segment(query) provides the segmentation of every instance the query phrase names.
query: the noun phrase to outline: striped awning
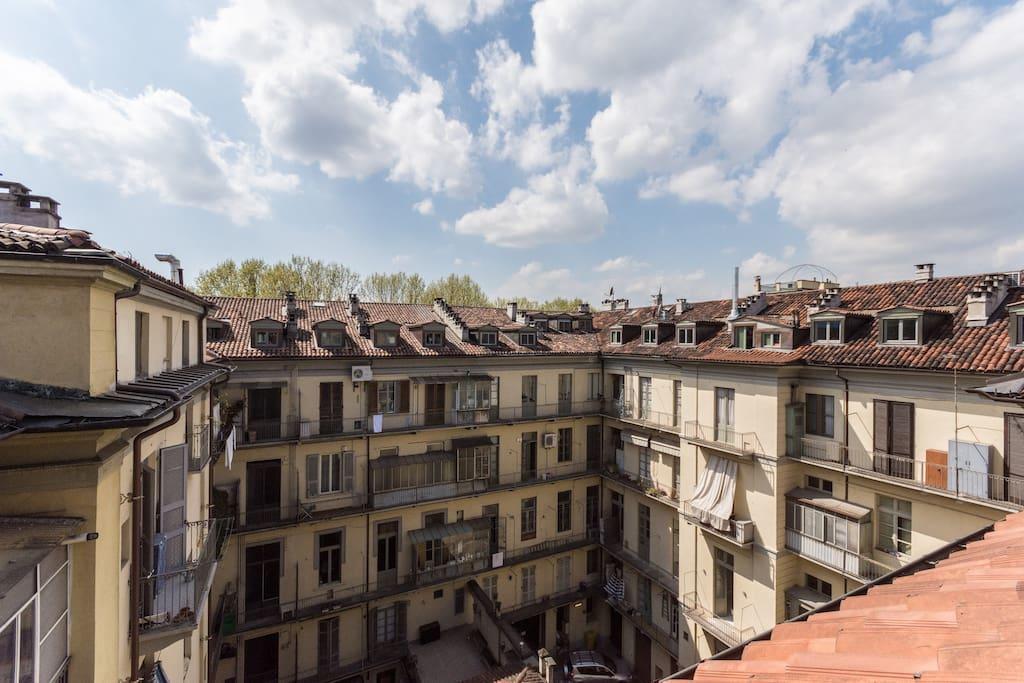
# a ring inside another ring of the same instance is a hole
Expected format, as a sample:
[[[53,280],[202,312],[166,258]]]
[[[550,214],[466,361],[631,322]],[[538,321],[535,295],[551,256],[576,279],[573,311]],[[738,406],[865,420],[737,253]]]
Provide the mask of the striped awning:
[[[662,453],[675,456],[681,456],[681,449],[678,441],[674,442],[663,441],[652,437],[649,446],[652,450]]]

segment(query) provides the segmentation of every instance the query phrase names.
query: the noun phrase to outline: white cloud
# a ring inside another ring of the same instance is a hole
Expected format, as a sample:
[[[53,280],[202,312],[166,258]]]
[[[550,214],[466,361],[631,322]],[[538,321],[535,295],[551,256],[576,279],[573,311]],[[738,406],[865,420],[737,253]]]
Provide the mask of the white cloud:
[[[268,0],[233,0],[210,18],[195,22],[190,42],[192,51],[207,60],[239,67],[249,87],[243,101],[269,151],[285,159],[318,166],[328,177],[361,178],[387,170],[389,180],[411,183],[422,190],[459,196],[473,194],[480,184],[472,153],[473,136],[463,122],[448,116],[442,108],[444,96],[442,85],[432,78],[418,74],[401,52],[385,50],[399,72],[413,81],[415,87],[405,89],[392,101],[356,78],[356,70],[364,59],[359,50],[361,35],[410,32],[421,17],[446,32],[492,15],[503,5],[495,1],[447,0],[443,2],[316,2],[297,4],[279,3]]]
[[[569,298],[582,295],[579,285],[568,268],[545,269],[543,263],[539,261],[532,261],[523,265],[504,283],[499,288],[499,296],[508,297],[523,297],[540,300],[558,297],[565,297]]]
[[[84,178],[111,184],[127,195],[150,191],[165,202],[218,212],[238,223],[270,215],[269,192],[293,190],[297,184],[295,176],[274,172],[265,152],[217,133],[208,118],[195,110],[189,100],[175,91],[149,88],[131,98],[109,90],[85,89],[74,86],[50,66],[0,53],[0,70],[6,75],[0,81],[0,137],[32,156],[55,162]]]
[[[1024,61],[1024,2],[998,12],[956,49],[913,70],[892,71],[880,77],[846,81],[820,104],[797,119],[774,153],[760,165],[744,189],[748,202],[770,197],[778,200],[780,217],[807,231],[813,258],[856,270],[863,277],[879,277],[909,271],[909,265],[923,260],[955,263],[955,272],[991,268],[992,245],[1019,231],[1024,219],[1024,206],[1020,201],[1020,178],[1024,177],[1024,128],[1019,124],[1024,87],[1020,69]]]
[[[432,199],[428,197],[414,204],[413,205],[413,209],[420,214],[426,216],[433,215],[434,211],[434,207]]]
[[[759,275],[764,277],[766,282],[774,280],[775,277],[783,272],[789,267],[786,262],[779,259],[764,252],[759,251],[743,261],[740,265],[740,272],[741,280],[746,280]]]
[[[582,149],[577,148],[567,163],[545,174],[530,177],[526,187],[515,188],[497,205],[472,211],[459,218],[454,227],[457,233],[481,236],[489,243],[505,247],[530,247],[551,243],[588,240],[602,234],[608,219],[608,210],[601,193],[589,178],[589,163]]]
[[[406,265],[412,261],[412,256],[408,254],[394,254],[391,259],[391,263],[394,265]]]
[[[615,272],[629,270],[645,267],[648,265],[631,256],[618,256],[604,261],[593,269],[597,272]]]
[[[650,182],[641,189],[640,196],[646,198],[666,194],[672,194],[684,201],[718,204],[728,208],[735,207],[739,201],[740,182],[735,179],[727,178],[722,168],[715,164],[705,164],[674,175],[668,178]]]
[[[913,32],[905,38],[902,44],[902,49],[905,54],[912,56],[926,56],[935,57],[947,54],[958,48],[973,33],[979,29],[986,17],[985,13],[979,8],[968,5],[956,6],[948,13],[939,17],[932,22],[930,37],[926,37],[920,32]]]

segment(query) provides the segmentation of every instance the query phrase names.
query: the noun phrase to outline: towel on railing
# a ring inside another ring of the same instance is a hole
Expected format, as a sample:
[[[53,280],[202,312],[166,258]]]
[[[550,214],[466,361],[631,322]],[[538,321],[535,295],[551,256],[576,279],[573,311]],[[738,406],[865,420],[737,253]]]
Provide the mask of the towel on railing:
[[[707,466],[701,475],[689,504],[700,523],[708,524],[721,532],[729,532],[731,525],[730,520],[732,516],[736,482],[737,466],[736,462],[719,456],[709,456]]]

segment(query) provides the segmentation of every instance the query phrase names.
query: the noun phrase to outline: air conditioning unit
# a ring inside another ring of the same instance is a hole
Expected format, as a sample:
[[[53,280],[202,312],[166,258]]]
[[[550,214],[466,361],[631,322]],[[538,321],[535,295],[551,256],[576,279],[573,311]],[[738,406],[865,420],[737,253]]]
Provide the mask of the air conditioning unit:
[[[557,445],[557,433],[544,433],[543,436],[543,448],[555,448]]]
[[[357,382],[369,381],[372,380],[372,366],[352,366],[352,381]]]
[[[742,543],[748,543],[753,541],[754,527],[753,521],[749,520],[735,520],[734,522],[736,540]]]

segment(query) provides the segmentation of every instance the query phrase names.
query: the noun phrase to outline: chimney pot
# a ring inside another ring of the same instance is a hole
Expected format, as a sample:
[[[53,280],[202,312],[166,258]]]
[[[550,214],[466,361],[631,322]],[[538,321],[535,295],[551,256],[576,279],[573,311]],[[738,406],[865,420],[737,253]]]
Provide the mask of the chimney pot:
[[[359,306],[360,302],[357,294],[353,292],[349,294],[349,311],[350,315],[355,316],[359,315]]]
[[[754,278],[754,293],[757,294],[762,291],[762,279],[760,275],[756,275]]]
[[[934,263],[925,263],[921,264],[916,264],[915,268],[916,268],[915,282],[921,283],[926,282],[931,282],[934,278]]]
[[[518,303],[515,301],[509,301],[506,305],[506,311],[507,317],[513,321],[516,321],[518,312]]]

